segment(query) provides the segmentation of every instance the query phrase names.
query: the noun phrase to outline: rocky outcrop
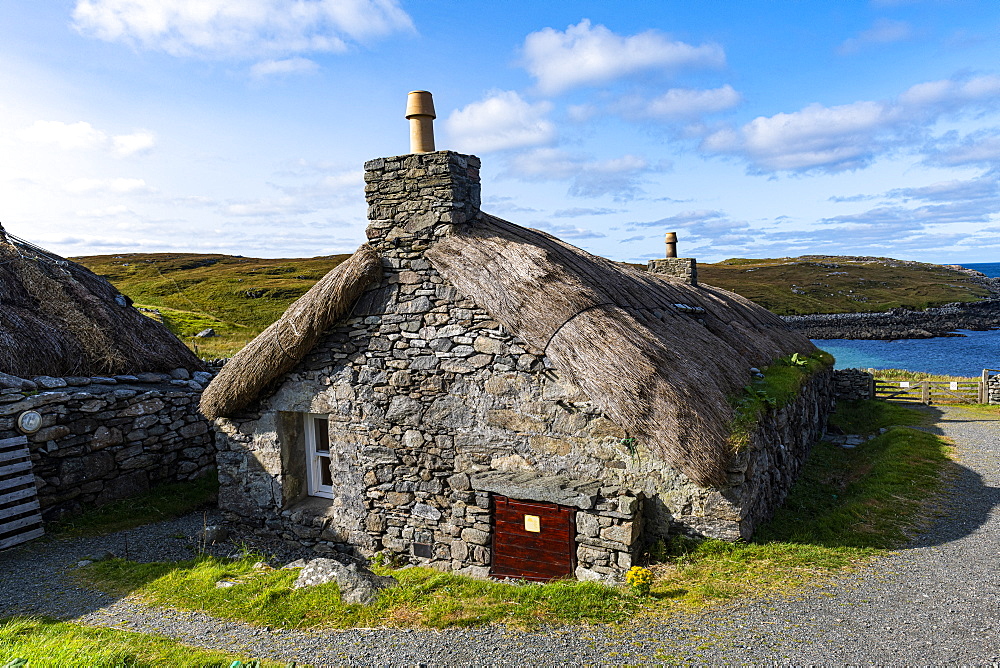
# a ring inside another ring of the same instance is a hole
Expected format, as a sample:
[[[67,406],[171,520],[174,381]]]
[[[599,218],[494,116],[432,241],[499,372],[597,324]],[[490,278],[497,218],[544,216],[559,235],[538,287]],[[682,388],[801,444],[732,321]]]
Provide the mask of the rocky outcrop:
[[[783,316],[784,321],[794,329],[801,331],[813,339],[867,339],[882,340],[928,338],[939,336],[955,336],[954,330],[984,330],[1000,328],[1000,299],[987,299],[978,302],[964,303],[954,303],[921,311],[913,311],[902,309],[871,313],[819,314],[800,316]]]

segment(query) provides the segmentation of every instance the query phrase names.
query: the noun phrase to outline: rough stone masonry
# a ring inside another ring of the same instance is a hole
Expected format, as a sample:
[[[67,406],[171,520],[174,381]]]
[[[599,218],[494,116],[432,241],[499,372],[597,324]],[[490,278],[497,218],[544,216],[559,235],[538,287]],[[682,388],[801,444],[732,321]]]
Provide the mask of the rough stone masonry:
[[[436,240],[460,226],[475,225],[480,197],[477,158],[447,151],[374,160],[365,165],[370,243],[383,259],[384,278],[362,296],[350,315],[323,337],[317,347],[251,411],[216,421],[221,505],[230,518],[324,553],[341,552],[367,557],[383,549],[419,563],[481,576],[488,574],[491,561],[490,495],[506,491],[523,500],[548,501],[576,508],[576,576],[589,579],[614,577],[632,564],[644,542],[677,529],[734,540],[750,531],[785,493],[810,445],[822,432],[830,401],[830,373],[817,374],[793,404],[766,417],[748,447],[733,463],[725,490],[703,489],[663,463],[636,454],[625,431],[606,417],[591,399],[552,368],[544,354],[516,337],[442,278],[423,253]],[[302,417],[311,414],[327,416],[334,490],[332,499],[307,497]]]
[[[213,435],[206,420],[197,409],[202,386],[210,380],[212,374],[178,369],[170,374],[148,373],[107,377],[78,377],[60,378],[43,376],[25,380],[4,374],[0,385],[0,439],[18,436],[17,417],[28,410],[41,414],[41,428],[27,436],[43,519],[49,521],[143,492],[155,484],[200,478],[215,467]]]

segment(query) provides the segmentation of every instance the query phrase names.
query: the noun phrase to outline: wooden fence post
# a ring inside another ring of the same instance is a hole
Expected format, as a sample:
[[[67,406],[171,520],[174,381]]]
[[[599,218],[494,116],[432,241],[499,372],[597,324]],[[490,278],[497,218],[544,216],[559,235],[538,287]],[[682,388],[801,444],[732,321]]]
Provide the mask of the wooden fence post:
[[[921,386],[921,403],[928,405],[931,403],[930,398],[930,381],[922,381]]]
[[[979,404],[989,404],[988,389],[989,375],[987,369],[983,369],[979,389]]]

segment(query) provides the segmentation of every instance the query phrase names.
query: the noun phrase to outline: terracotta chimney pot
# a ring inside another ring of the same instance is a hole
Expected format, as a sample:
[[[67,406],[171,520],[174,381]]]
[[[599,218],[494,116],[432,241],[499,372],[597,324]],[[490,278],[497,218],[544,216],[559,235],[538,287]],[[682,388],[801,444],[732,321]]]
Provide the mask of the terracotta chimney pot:
[[[670,258],[677,258],[677,253],[676,247],[677,245],[677,236],[675,232],[669,232],[665,234],[666,249],[666,253],[665,257]]]
[[[418,90],[409,92],[406,110],[406,117],[410,122],[410,153],[427,153],[435,151],[435,146],[433,130],[433,121],[436,117],[431,92]]]

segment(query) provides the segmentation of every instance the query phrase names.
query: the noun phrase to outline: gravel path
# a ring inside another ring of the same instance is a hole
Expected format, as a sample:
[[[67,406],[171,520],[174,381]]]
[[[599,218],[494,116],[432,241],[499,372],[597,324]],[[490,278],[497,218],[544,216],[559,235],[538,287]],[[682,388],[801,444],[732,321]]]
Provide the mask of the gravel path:
[[[562,628],[529,633],[497,628],[446,631],[367,629],[315,632],[270,630],[214,619],[200,613],[150,608],[77,588],[62,572],[82,557],[106,548],[120,555],[125,543],[121,534],[104,538],[40,543],[0,553],[3,579],[0,616],[28,611],[174,637],[188,644],[315,665],[542,665],[646,663],[809,664],[949,664],[976,665],[1000,663],[1000,422],[972,415],[958,409],[938,408],[936,431],[956,442],[960,469],[950,492],[947,512],[914,545],[832,583],[792,597],[776,597],[745,602],[706,614],[661,622],[642,621],[625,628],[603,626]],[[183,558],[193,553],[192,539],[206,519],[201,514],[128,531],[132,559]]]

